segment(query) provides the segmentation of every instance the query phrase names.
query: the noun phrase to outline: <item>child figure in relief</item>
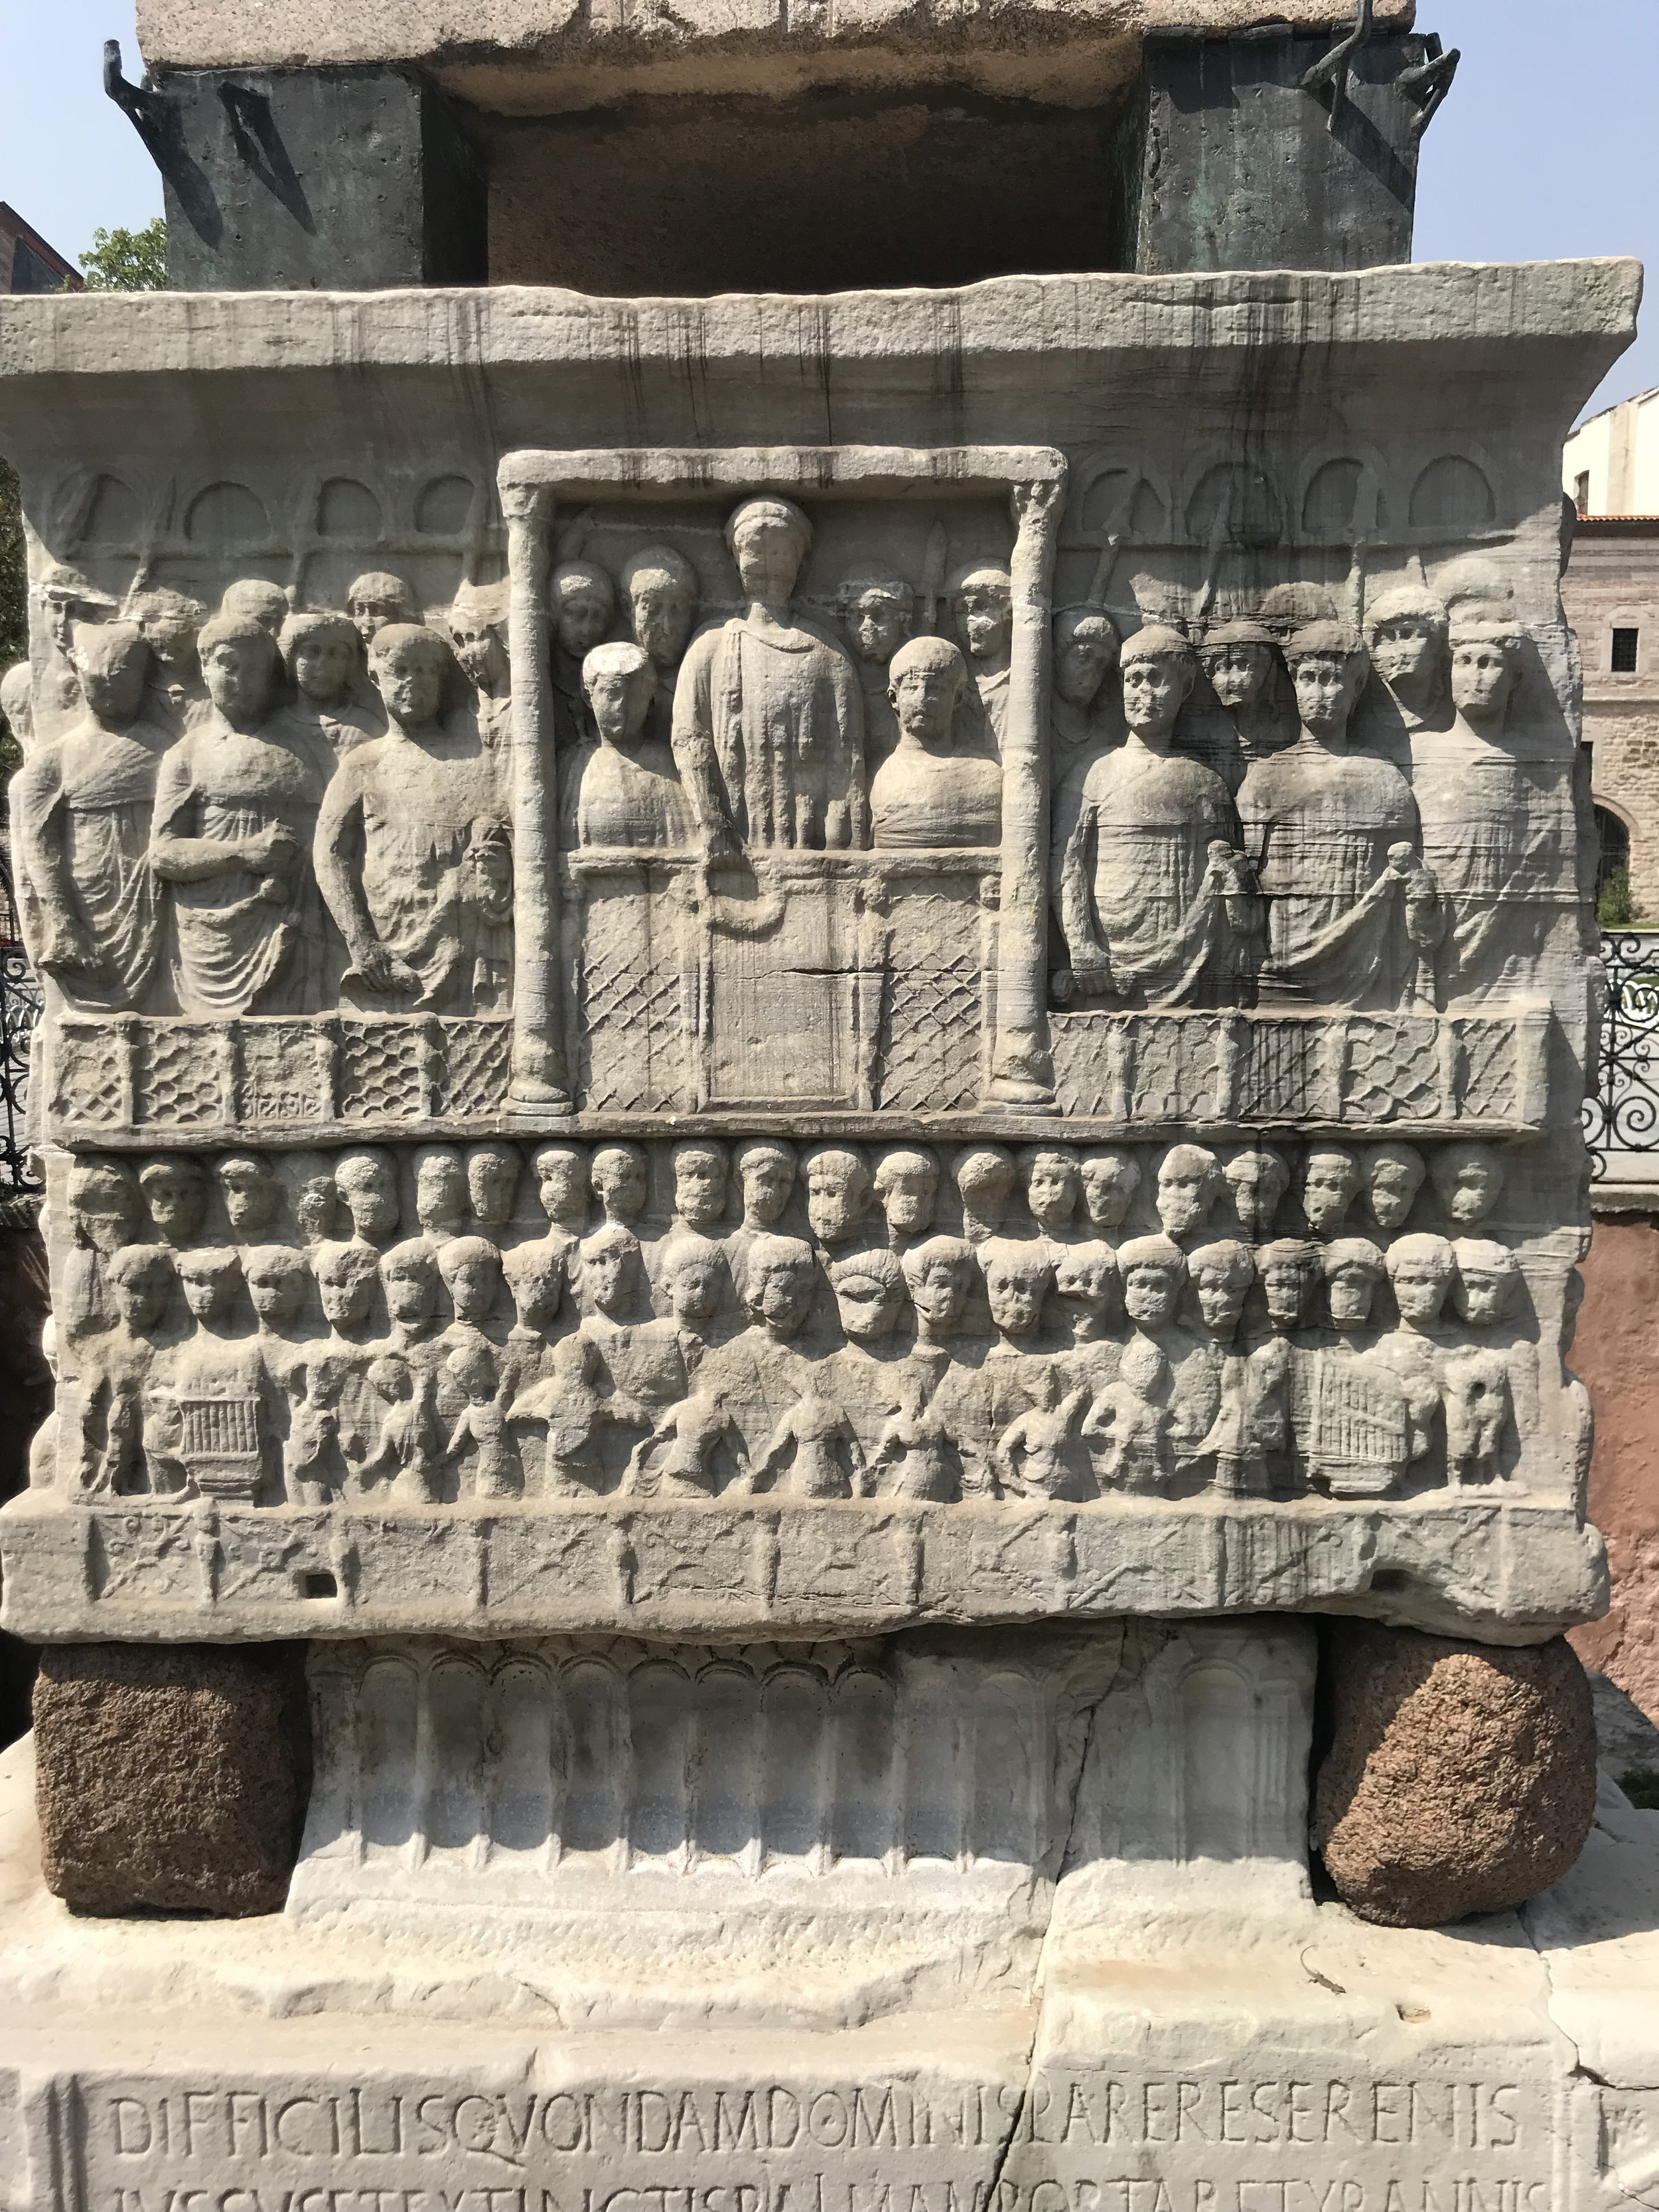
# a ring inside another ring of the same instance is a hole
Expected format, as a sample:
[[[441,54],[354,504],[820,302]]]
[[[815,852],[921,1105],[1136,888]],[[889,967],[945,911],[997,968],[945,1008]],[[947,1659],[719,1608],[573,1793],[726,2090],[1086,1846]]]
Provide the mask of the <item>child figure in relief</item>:
[[[499,1379],[495,1356],[483,1344],[465,1345],[451,1353],[446,1364],[450,1375],[468,1399],[452,1431],[445,1454],[447,1463],[460,1459],[470,1442],[474,1449],[474,1495],[483,1498],[516,1495],[522,1487],[519,1467],[508,1430],[507,1415],[499,1398]]]

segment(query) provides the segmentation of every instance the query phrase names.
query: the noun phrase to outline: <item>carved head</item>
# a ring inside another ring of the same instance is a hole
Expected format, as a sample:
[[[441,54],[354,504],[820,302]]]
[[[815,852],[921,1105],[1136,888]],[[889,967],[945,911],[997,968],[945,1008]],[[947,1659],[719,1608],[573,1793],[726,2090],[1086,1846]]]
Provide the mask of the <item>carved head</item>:
[[[978,1253],[993,1323],[1004,1336],[1013,1337],[1029,1334],[1038,1327],[1047,1297],[1054,1283],[1054,1269],[1047,1244],[1039,1242],[1024,1243],[993,1237],[981,1245]]]
[[[27,756],[33,743],[33,675],[29,662],[21,659],[8,668],[0,678],[0,716],[18,747]]]
[[[589,1196],[589,1163],[586,1149],[579,1145],[559,1142],[542,1146],[533,1153],[532,1164],[540,1205],[550,1222],[558,1226],[580,1226],[586,1218]]]
[[[697,1324],[712,1319],[719,1309],[727,1279],[725,1257],[719,1246],[700,1235],[681,1233],[670,1239],[659,1256],[659,1271],[674,1318],[683,1324]]]
[[[1437,1322],[1457,1265],[1452,1246],[1446,1239],[1434,1234],[1416,1234],[1401,1237],[1389,1249],[1385,1262],[1401,1321],[1411,1327],[1428,1327]]]
[[[1103,608],[1085,604],[1062,609],[1054,619],[1053,685],[1057,696],[1080,710],[1092,706],[1106,678],[1118,662],[1119,641],[1115,627]]]
[[[1322,1255],[1329,1315],[1334,1327],[1343,1331],[1357,1330],[1369,1322],[1374,1294],[1386,1271],[1383,1254],[1372,1242],[1362,1237],[1337,1239],[1325,1247]]]
[[[1476,1140],[1463,1140],[1437,1147],[1431,1157],[1431,1173],[1436,1191],[1449,1219],[1460,1226],[1472,1226],[1486,1218],[1495,1206],[1504,1188],[1505,1170],[1502,1158],[1492,1146]]]
[[[520,1244],[502,1255],[502,1267],[514,1303],[517,1322],[523,1328],[540,1331],[552,1326],[562,1300],[566,1274],[565,1248],[532,1242]]]
[[[397,1167],[392,1153],[377,1147],[362,1147],[338,1154],[334,1164],[333,1178],[337,1194],[343,1200],[358,1238],[380,1243],[395,1233],[400,1219]]]
[[[805,1320],[811,1306],[817,1280],[816,1261],[810,1247],[798,1238],[763,1236],[757,1237],[750,1247],[744,1272],[743,1302],[751,1318],[780,1336],[793,1335]]]
[[[368,1369],[367,1379],[378,1395],[389,1405],[410,1400],[413,1394],[413,1377],[407,1362],[396,1353],[385,1353],[373,1361]]]
[[[366,648],[372,647],[380,632],[388,627],[419,625],[422,615],[412,588],[402,577],[387,572],[369,572],[357,577],[347,589],[347,614]]]
[[[914,639],[899,647],[889,665],[889,697],[903,735],[925,749],[948,750],[956,713],[969,684],[967,666],[958,648],[948,640],[929,636]]]
[[[504,636],[508,619],[508,594],[505,584],[489,587],[470,587],[459,593],[444,617],[444,623],[456,661],[469,681],[483,692],[492,692],[507,679],[510,665]]]
[[[304,1255],[288,1246],[268,1244],[252,1248],[242,1254],[243,1272],[256,1316],[264,1327],[279,1331],[292,1322],[304,1301],[310,1285],[310,1269]]]
[[[511,1220],[516,1201],[522,1164],[517,1147],[504,1140],[492,1140],[469,1146],[465,1158],[465,1182],[474,1218],[487,1225],[499,1226]]]
[[[269,630],[252,617],[221,614],[203,627],[197,641],[204,683],[216,708],[234,728],[251,729],[264,719],[270,706],[277,667],[276,645]]]
[[[1403,1226],[1427,1172],[1423,1158],[1414,1147],[1397,1141],[1387,1141],[1370,1147],[1364,1155],[1364,1164],[1368,1205],[1374,1222],[1384,1231],[1391,1232]]]
[[[154,1224],[164,1241],[175,1246],[187,1243],[200,1228],[207,1206],[209,1187],[205,1171],[199,1161],[187,1155],[158,1155],[147,1159],[140,1168],[138,1180]]]
[[[931,1224],[936,1201],[939,1172],[938,1160],[931,1152],[915,1148],[895,1147],[883,1153],[877,1164],[872,1185],[884,1212],[890,1231],[896,1237],[908,1238],[921,1235]]]
[[[393,623],[377,629],[369,648],[370,672],[391,720],[403,730],[412,731],[431,725],[440,714],[453,661],[447,645],[434,631],[411,623]]]
[[[1160,624],[1147,624],[1126,641],[1121,654],[1123,709],[1127,727],[1146,740],[1167,738],[1196,684],[1198,665],[1192,646],[1178,631]]]
[[[1253,1244],[1266,1242],[1271,1235],[1274,1214],[1291,1182],[1290,1168],[1278,1152],[1265,1146],[1246,1146],[1230,1158],[1223,1170],[1241,1230]]]
[[[138,625],[155,659],[173,681],[191,682],[198,672],[197,637],[207,617],[207,610],[199,602],[165,587],[153,587],[130,594],[122,609],[127,620]]]
[[[971,660],[995,663],[1008,653],[1012,635],[1012,580],[1007,569],[994,565],[980,565],[959,574],[949,589],[957,629]]]
[[[1360,1162],[1354,1152],[1344,1146],[1326,1141],[1310,1147],[1304,1162],[1302,1192],[1304,1212],[1310,1226],[1317,1232],[1328,1233],[1342,1223],[1362,1186],[1364,1177]]]
[[[1513,1309],[1522,1285],[1522,1273],[1516,1255],[1507,1247],[1492,1240],[1463,1237],[1452,1244],[1457,1272],[1452,1288],[1453,1306],[1459,1316],[1472,1328],[1490,1327],[1505,1319]]]
[[[279,637],[290,612],[287,592],[280,586],[260,577],[234,580],[224,591],[220,604],[220,614],[252,620],[274,640]]]
[[[957,1153],[950,1168],[960,1197],[965,1218],[979,1225],[994,1225],[1002,1218],[1015,1178],[1015,1166],[1012,1153],[1001,1145],[988,1144],[967,1146]]]
[[[1176,1239],[1189,1235],[1206,1224],[1224,1185],[1216,1156],[1203,1146],[1177,1143],[1164,1154],[1158,1167],[1156,1206],[1165,1234]]]
[[[746,500],[733,511],[726,526],[725,538],[748,599],[771,605],[787,600],[793,594],[811,542],[811,526],[803,511],[791,501],[773,495]]]
[[[472,1405],[483,1406],[493,1402],[499,1382],[496,1359],[489,1347],[480,1342],[460,1346],[448,1356],[445,1364],[452,1377]]]
[[[910,635],[914,615],[915,595],[908,583],[894,576],[858,571],[843,579],[838,592],[838,609],[849,641],[859,658],[873,666],[885,666]]]
[[[1060,1246],[1054,1253],[1054,1292],[1070,1309],[1074,1341],[1091,1341],[1104,1334],[1107,1323],[1121,1303],[1121,1281],[1117,1256],[1113,1248],[1100,1240]]]
[[[234,1309],[243,1279],[240,1256],[234,1248],[200,1248],[179,1253],[174,1261],[188,1312],[199,1322],[211,1322],[226,1319]]]
[[[1368,670],[1367,656],[1340,623],[1316,623],[1305,625],[1289,638],[1285,649],[1303,728],[1317,738],[1330,739],[1343,737]]]
[[[699,578],[691,563],[673,547],[655,544],[630,555],[621,570],[621,585],[629,605],[634,641],[648,654],[657,669],[665,672],[675,667],[682,658],[694,627],[700,593]]]
[[[1081,1178],[1076,1155],[1068,1146],[1035,1145],[1024,1148],[1018,1159],[1024,1177],[1029,1210],[1038,1225],[1054,1236],[1061,1234],[1071,1223],[1082,1192]]]
[[[100,720],[118,725],[131,722],[140,712],[151,653],[140,628],[130,623],[96,623],[76,621],[72,626],[70,658],[88,708]]]
[[[615,589],[608,572],[593,562],[574,558],[556,565],[550,583],[550,604],[556,641],[564,653],[578,663],[606,636],[615,614]]]
[[[1079,1164],[1085,1210],[1092,1226],[1103,1231],[1121,1225],[1142,1177],[1139,1163],[1131,1152],[1106,1146],[1084,1152]]]
[[[734,1160],[742,1188],[744,1224],[750,1228],[769,1226],[781,1216],[793,1189],[796,1174],[795,1154],[789,1144],[773,1139],[757,1139],[739,1146]]]
[[[349,690],[359,668],[361,643],[357,629],[344,616],[319,610],[295,615],[284,624],[280,635],[280,650],[291,683],[302,697],[320,707],[333,703]]]
[[[728,1173],[726,1147],[712,1139],[686,1139],[674,1146],[671,1155],[676,1213],[684,1223],[694,1229],[710,1229],[722,1220],[726,1211]]]
[[[1448,611],[1443,603],[1425,586],[1407,585],[1378,595],[1366,608],[1365,632],[1371,665],[1382,682],[1391,690],[1426,691],[1439,678],[1448,633]]]
[[[68,1205],[78,1241],[106,1255],[135,1240],[143,1214],[144,1202],[137,1179],[128,1164],[110,1158],[77,1158],[69,1169]]]
[[[963,1240],[939,1235],[913,1247],[902,1256],[902,1267],[923,1334],[936,1337],[950,1334],[959,1323],[973,1284],[973,1250]]]
[[[1500,722],[1520,680],[1523,633],[1513,624],[1491,620],[1473,619],[1459,615],[1450,624],[1450,688],[1454,705],[1470,724],[1476,726]]]
[[[1267,689],[1273,668],[1274,649],[1270,634],[1260,623],[1242,620],[1221,624],[1209,629],[1198,649],[1198,660],[1220,705],[1235,713],[1255,705]]]
[[[164,1249],[147,1244],[126,1244],[115,1250],[107,1260],[106,1275],[120,1322],[129,1329],[141,1333],[155,1326],[165,1310],[173,1279],[173,1262]]]
[[[573,1279],[584,1301],[594,1310],[614,1320],[629,1310],[635,1294],[640,1260],[638,1242],[621,1223],[609,1219],[580,1243],[573,1268]]]
[[[1255,1256],[1248,1245],[1232,1239],[1218,1239],[1198,1247],[1188,1258],[1188,1272],[1205,1328],[1219,1343],[1231,1340],[1242,1316],[1246,1295],[1255,1277]]]
[[[340,1197],[334,1179],[334,1160],[328,1155],[307,1152],[291,1155],[285,1164],[292,1208],[301,1232],[309,1243],[332,1236]]]
[[[643,1210],[647,1194],[647,1171],[645,1156],[640,1146],[619,1140],[602,1146],[593,1152],[590,1169],[590,1184],[608,1222],[632,1223]]]
[[[851,1235],[867,1211],[873,1194],[869,1169],[861,1155],[851,1147],[825,1144],[808,1152],[804,1163],[809,1222],[815,1236],[827,1246],[840,1243]]]
[[[885,1247],[858,1253],[830,1265],[829,1271],[842,1328],[849,1340],[869,1346],[890,1335],[903,1309],[907,1292],[904,1275],[899,1259]]]
[[[335,1328],[348,1329],[361,1325],[368,1316],[377,1279],[378,1257],[372,1247],[356,1241],[322,1241],[313,1250],[312,1265],[325,1317]]]
[[[268,1162],[258,1154],[231,1154],[218,1158],[213,1170],[231,1229],[240,1238],[256,1235],[271,1222],[282,1204],[282,1188]]]
[[[484,1322],[494,1313],[499,1299],[502,1277],[501,1255],[496,1246],[483,1237],[469,1236],[452,1238],[438,1249],[439,1270],[458,1321],[476,1323]]]
[[[388,1315],[392,1322],[404,1328],[419,1328],[432,1319],[436,1311],[441,1277],[434,1253],[424,1238],[414,1238],[389,1249],[380,1261],[380,1271]]]
[[[1282,1238],[1260,1247],[1255,1255],[1256,1273],[1265,1294],[1268,1319],[1275,1329],[1286,1333],[1300,1327],[1308,1311],[1315,1286],[1322,1273],[1319,1248],[1295,1238]]]
[[[626,751],[641,736],[657,687],[656,664],[641,647],[623,641],[598,644],[583,659],[581,672],[583,687],[602,741]]]
[[[1142,1329],[1164,1328],[1172,1322],[1187,1277],[1187,1262],[1179,1247],[1166,1235],[1156,1234],[1129,1240],[1118,1249],[1118,1262],[1122,1281],[1125,1312],[1131,1322]]]

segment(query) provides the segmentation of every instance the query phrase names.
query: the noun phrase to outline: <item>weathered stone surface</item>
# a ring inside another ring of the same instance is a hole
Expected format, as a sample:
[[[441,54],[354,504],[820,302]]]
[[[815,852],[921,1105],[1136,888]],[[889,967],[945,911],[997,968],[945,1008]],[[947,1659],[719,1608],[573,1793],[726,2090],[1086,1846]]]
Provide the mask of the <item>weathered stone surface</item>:
[[[1317,1779],[1315,1829],[1325,1864],[1345,1900],[1366,1919],[1399,1927],[1431,1927],[1513,1906],[1546,1889],[1571,1869],[1583,1847],[1595,1805],[1596,1749],[1592,1701],[1581,1663],[1565,1640],[1516,1652],[1358,1623],[1331,1626],[1327,1656],[1334,1734]]]
[[[702,0],[672,9],[577,8],[571,0],[493,0],[474,8],[447,0],[395,0],[372,13],[341,9],[330,0],[270,0],[253,9],[230,0],[142,0],[137,20],[140,46],[151,68],[252,68],[389,62],[420,63],[480,106],[507,112],[580,108],[626,88],[696,93],[738,91],[774,95],[818,81],[872,85],[945,80],[1086,106],[1132,76],[1145,33],[1169,24],[1218,33],[1273,22],[1319,30],[1352,22],[1350,0],[1060,0],[964,10],[949,3],[896,8],[888,0],[842,0],[836,8],[786,9],[780,0],[750,0],[741,8]],[[1378,0],[1379,26],[1408,29],[1413,0]]]
[[[49,994],[38,1109],[48,1149],[64,1381],[29,1494],[4,1515],[6,1620],[34,1634],[879,1634],[917,1624],[1327,1608],[1525,1642],[1596,1612],[1601,1568],[1580,1508],[1589,1413],[1561,1355],[1583,1228],[1577,1118],[1590,997],[1587,856],[1556,549],[1559,431],[1629,330],[1626,264],[1301,276],[1011,280],[951,295],[601,303],[554,291],[0,303],[7,434],[34,529],[31,757],[13,785],[26,913]],[[1275,402],[1246,448],[1235,433],[1267,374]]]
[[[43,1655],[34,1694],[34,1746],[44,1870],[47,1886],[77,1911],[101,1916],[163,1909],[239,1917],[280,1910],[294,1859],[307,1758],[303,1706],[293,1657],[287,1646],[252,1649],[101,1644],[54,1648]]]

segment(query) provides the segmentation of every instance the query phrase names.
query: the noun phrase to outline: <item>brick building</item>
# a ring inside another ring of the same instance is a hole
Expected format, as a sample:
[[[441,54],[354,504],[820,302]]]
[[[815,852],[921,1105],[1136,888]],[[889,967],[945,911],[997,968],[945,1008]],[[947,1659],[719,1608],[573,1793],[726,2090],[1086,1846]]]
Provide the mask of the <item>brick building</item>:
[[[66,283],[70,289],[80,289],[83,281],[79,272],[7,204],[0,200],[0,294],[40,294],[61,289]]]

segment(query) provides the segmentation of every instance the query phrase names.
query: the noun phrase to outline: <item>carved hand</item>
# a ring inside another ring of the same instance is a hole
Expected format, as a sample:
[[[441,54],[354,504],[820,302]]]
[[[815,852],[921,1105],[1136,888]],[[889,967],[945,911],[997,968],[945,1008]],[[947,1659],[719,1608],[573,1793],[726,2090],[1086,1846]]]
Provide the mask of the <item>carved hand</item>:
[[[386,994],[413,994],[421,991],[422,981],[410,965],[389,948],[377,942],[353,948],[353,963],[357,976],[368,989]]]
[[[276,824],[240,841],[235,849],[241,864],[255,874],[290,873],[299,866],[304,852],[300,840],[285,825]]]
[[[47,937],[38,964],[49,970],[79,973],[94,981],[106,980],[111,971],[106,958],[94,945],[86,929],[77,918],[65,912],[51,916],[47,925]]]

